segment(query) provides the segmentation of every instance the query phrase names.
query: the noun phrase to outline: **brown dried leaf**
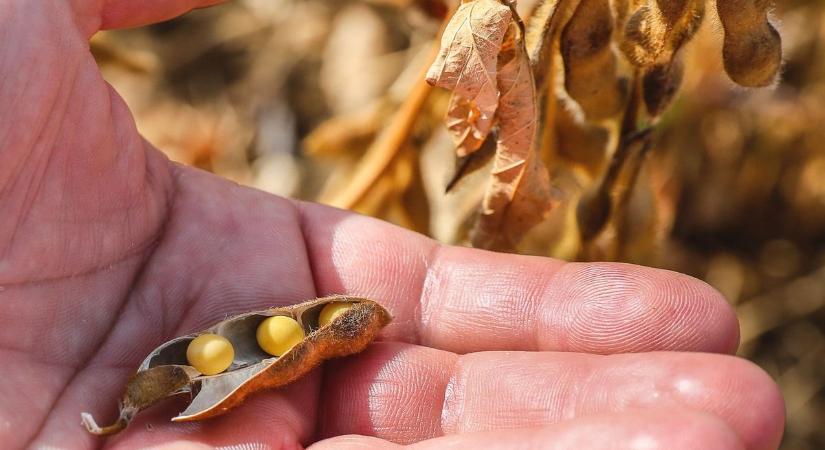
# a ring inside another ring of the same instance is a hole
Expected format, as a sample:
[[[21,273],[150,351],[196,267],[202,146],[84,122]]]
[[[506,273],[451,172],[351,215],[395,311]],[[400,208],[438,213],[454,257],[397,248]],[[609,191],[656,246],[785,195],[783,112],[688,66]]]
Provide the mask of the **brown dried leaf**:
[[[456,158],[454,172],[446,184],[445,192],[451,192],[459,183],[459,182],[472,173],[483,168],[488,164],[495,153],[497,144],[497,134],[494,130],[483,142],[479,150],[467,156]]]
[[[455,141],[458,155],[465,156],[477,150],[491,130],[498,102],[498,91],[496,83],[497,56],[512,16],[510,8],[495,0],[473,0],[462,4],[451,19],[443,34],[439,55],[427,75],[427,83],[454,91],[448,111],[447,125]]]
[[[499,58],[498,87],[500,96],[497,120],[499,127],[498,144],[492,171],[493,176],[484,198],[480,217],[472,236],[473,246],[497,250],[512,250],[528,230],[545,218],[552,206],[549,176],[538,155],[535,145],[537,112],[535,84],[523,38],[523,30],[515,20],[510,25]]]

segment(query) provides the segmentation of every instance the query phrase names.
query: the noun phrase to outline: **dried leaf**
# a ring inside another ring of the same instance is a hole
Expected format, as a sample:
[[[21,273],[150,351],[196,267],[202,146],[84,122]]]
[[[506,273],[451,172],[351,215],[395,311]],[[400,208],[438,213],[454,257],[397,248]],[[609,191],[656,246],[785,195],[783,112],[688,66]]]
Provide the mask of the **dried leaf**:
[[[512,15],[510,8],[495,0],[474,0],[461,5],[449,22],[443,34],[439,55],[427,74],[427,83],[451,90],[453,94],[448,111],[447,125],[455,141],[458,155],[465,156],[477,150],[491,130],[498,102],[498,92],[496,78],[498,52]]]
[[[457,153],[460,159],[478,150],[490,133],[493,125],[499,127],[491,179],[482,202],[482,210],[472,235],[473,246],[499,250],[512,250],[527,230],[542,220],[552,206],[548,174],[537,154],[535,145],[537,112],[535,81],[524,40],[524,26],[512,4],[489,0],[476,0],[463,3],[447,26],[439,56],[428,74],[430,84],[454,90],[448,113],[447,124],[456,141]],[[460,175],[452,180],[451,185],[458,181]]]
[[[280,387],[298,380],[326,359],[350,355],[362,351],[391,319],[389,313],[377,303],[366,299],[341,296],[333,296],[314,300],[292,306],[242,314],[225,320],[204,331],[173,339],[159,346],[148,355],[129,382],[120,403],[119,418],[111,425],[100,428],[89,413],[81,413],[82,422],[90,433],[98,435],[114,434],[124,429],[138,412],[170,396],[189,393],[192,397],[189,407],[172,421],[200,420],[223,414],[238,405],[248,396],[260,390]],[[204,376],[188,364],[186,357],[187,347],[194,338],[205,333],[219,334],[229,340],[234,348],[234,360],[227,370],[216,375]],[[279,357],[266,354],[259,346],[256,339],[256,329],[261,322],[270,316],[286,316],[294,318],[304,330],[306,338]],[[319,313],[324,306],[334,302],[352,302],[352,306],[330,324],[319,326]]]
[[[535,145],[537,113],[535,84],[523,38],[523,30],[515,20],[510,25],[499,59],[498,87],[500,94],[498,114],[499,135],[497,149],[493,164],[492,179],[484,198],[480,217],[472,236],[473,246],[497,250],[512,250],[528,230],[545,218],[553,204],[548,174],[540,159]]]
[[[495,153],[497,142],[497,134],[494,129],[488,136],[482,144],[478,151],[466,156],[460,157],[456,160],[454,172],[446,186],[445,192],[451,192],[459,183],[463,179],[468,175],[484,167],[488,164]]]

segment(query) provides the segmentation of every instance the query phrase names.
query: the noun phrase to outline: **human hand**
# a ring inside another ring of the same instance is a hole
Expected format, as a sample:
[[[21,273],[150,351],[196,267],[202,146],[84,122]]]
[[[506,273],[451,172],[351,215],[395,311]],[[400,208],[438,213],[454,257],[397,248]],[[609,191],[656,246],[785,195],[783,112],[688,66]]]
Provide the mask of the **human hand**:
[[[296,448],[330,436],[316,448],[393,448],[391,442],[418,443],[419,448],[704,448],[776,448],[783,426],[783,403],[775,385],[761,370],[746,361],[714,353],[733,353],[738,341],[737,321],[722,297],[703,283],[675,273],[620,264],[566,264],[558,261],[441,246],[421,236],[351,213],[274,197],[168,161],[138,135],[126,105],[101,78],[86,42],[96,30],[156,22],[216,0],[79,0],[57,1],[0,0],[0,358],[4,363],[0,384],[0,442],[7,447],[87,448],[102,443],[80,426],[79,411],[90,411],[102,422],[114,416],[116,402],[129,375],[152,348],[169,338],[202,329],[228,315],[340,292],[379,300],[396,317],[379,342],[358,356],[334,361],[289,388],[258,393],[236,410],[219,418],[197,423],[168,422],[180,405],[172,401],[144,413],[125,432],[105,442],[116,447],[207,445],[243,448]]]

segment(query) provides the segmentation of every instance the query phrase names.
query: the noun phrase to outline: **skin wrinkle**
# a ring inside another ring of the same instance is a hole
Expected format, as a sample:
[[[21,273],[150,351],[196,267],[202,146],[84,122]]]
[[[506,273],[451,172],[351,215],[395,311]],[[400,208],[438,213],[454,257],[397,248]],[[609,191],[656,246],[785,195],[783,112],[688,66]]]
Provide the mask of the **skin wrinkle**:
[[[417,302],[415,304],[414,342],[427,346],[432,345],[429,335],[427,331],[431,325],[431,318],[433,313],[429,311],[431,306],[430,291],[432,285],[438,283],[438,272],[439,262],[442,254],[443,246],[437,243],[432,243],[431,247],[424,258],[425,268],[425,272],[420,283],[420,289]]]
[[[428,310],[424,317],[426,321],[425,342],[429,344],[463,353],[481,345],[502,349],[510,348],[516,345],[520,348],[525,348],[524,341],[535,344],[533,337],[538,326],[534,317],[543,280],[525,279],[524,274],[531,272],[530,259],[523,259],[521,264],[515,263],[498,269],[487,263],[479,265],[475,270],[471,267],[453,272],[444,267],[463,258],[465,250],[451,249],[451,253],[445,253],[444,263],[436,266],[427,290]],[[455,347],[454,338],[469,330],[487,329],[489,335],[508,334],[506,330],[511,329],[510,320],[521,321],[525,336],[512,337],[505,341],[492,340],[477,342],[471,348]],[[456,298],[456,285],[474,281],[476,277],[486,278],[481,291],[471,299]],[[485,314],[475,317],[469,314],[474,309],[483,309]],[[541,271],[536,278],[542,278],[546,271]],[[489,271],[492,276],[484,277]]]
[[[292,206],[294,213],[298,220],[298,228],[303,246],[304,252],[312,282],[312,289],[315,296],[318,296],[319,289],[316,274],[316,269],[314,266],[309,247],[309,238],[311,235],[306,228],[307,224],[306,215],[303,202],[297,200],[289,199],[289,204]]]
[[[174,202],[177,195],[177,180],[170,172],[169,177],[172,182],[164,196],[167,200],[163,213],[160,215],[162,219],[155,231],[149,233],[151,240],[158,243],[146,249],[146,255],[142,258],[142,262],[134,272],[130,286],[126,289],[118,306],[110,327],[94,345],[93,349],[75,369],[63,387],[54,398],[51,406],[45,410],[45,413],[31,438],[29,438],[25,448],[33,445],[38,439],[50,416],[48,412],[54,408],[83,370],[87,370],[91,367],[89,363],[98,353],[108,340],[116,326],[121,320],[128,301],[128,293],[132,292],[148,267],[164,233],[174,207]]]
[[[43,148],[42,153],[45,159],[37,167],[42,167],[29,180],[28,186],[23,197],[22,205],[23,210],[14,215],[15,222],[7,244],[3,246],[2,259],[6,259],[11,250],[21,224],[25,222],[38,195],[43,184],[41,180],[53,161],[51,155],[54,150],[56,137],[62,129],[66,118],[71,98],[71,94],[74,90],[79,73],[80,62],[64,72],[57,86],[54,100],[46,111],[62,110],[56,127],[49,127],[55,114],[46,115],[44,122],[39,128],[34,140],[30,145],[31,149]],[[47,143],[42,143],[46,138],[43,133],[49,128],[56,130]],[[63,97],[59,94],[64,91],[64,85],[66,78],[65,74],[69,75],[68,94]],[[30,151],[23,159],[22,167],[27,167],[29,159],[36,152]],[[25,171],[19,170],[15,176],[15,185],[17,179]],[[32,185],[36,186],[32,193]],[[63,105],[58,107],[58,102]]]
[[[447,372],[452,374],[449,379],[443,390],[441,390],[443,397],[441,404],[440,418],[439,422],[440,430],[439,429],[440,435],[446,435],[448,427],[446,426],[449,422],[448,405],[453,401],[453,397],[455,394],[455,374],[459,371],[460,357],[454,359],[452,364]],[[459,414],[464,410],[461,407]]]
[[[544,349],[543,343],[542,334],[545,329],[540,311],[554,311],[558,310],[558,305],[553,306],[549,300],[550,298],[546,293],[555,283],[558,277],[569,263],[565,261],[553,269],[547,278],[543,282],[543,288],[537,298],[538,302],[532,302],[532,312],[531,316],[532,329],[531,338],[535,349]]]
[[[444,389],[444,400],[441,407],[440,422],[442,435],[454,433],[453,429],[456,423],[460,421],[463,415],[464,407],[463,408],[464,399],[459,397],[459,391],[457,385],[461,368],[460,362],[462,358],[457,358],[451,370],[452,375],[450,377],[447,384]]]

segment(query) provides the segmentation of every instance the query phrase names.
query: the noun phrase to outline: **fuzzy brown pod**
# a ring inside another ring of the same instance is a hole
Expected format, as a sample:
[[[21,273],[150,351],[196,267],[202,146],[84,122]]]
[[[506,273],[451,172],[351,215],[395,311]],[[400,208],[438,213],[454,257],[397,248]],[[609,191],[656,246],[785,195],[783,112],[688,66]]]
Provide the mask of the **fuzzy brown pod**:
[[[762,87],[770,85],[775,79],[780,68],[782,60],[781,37],[769,21],[766,13],[771,0],[719,0],[717,4],[717,10],[725,32],[723,51],[723,59],[725,70],[734,82],[745,87]]]
[[[705,10],[705,0],[647,0],[647,2],[630,17],[625,27],[620,46],[630,62],[642,69],[642,93],[648,113],[652,117],[657,117],[665,111],[675,97],[681,84],[684,70],[681,60],[681,49],[697,32],[703,21]]]
[[[607,154],[610,133],[608,128],[584,120],[576,116],[562,100],[557,100],[555,128],[556,140],[554,144],[559,156],[569,163],[573,163],[585,170],[591,177],[596,178],[603,168]]]
[[[564,66],[565,89],[572,99],[578,103],[588,120],[603,120],[618,114],[624,104],[627,93],[626,83],[617,75],[617,60],[611,45],[613,30],[613,16],[608,0],[581,0],[572,17],[566,25],[561,35],[560,47]]]
[[[223,414],[242,403],[246,397],[260,390],[280,387],[296,381],[327,359],[355,354],[362,351],[391,320],[391,316],[381,305],[368,299],[344,296],[332,296],[289,306],[241,314],[222,321],[204,331],[172,339],[153,350],[144,360],[127,384],[126,390],[119,402],[119,418],[112,424],[101,428],[89,413],[81,413],[82,422],[90,433],[97,435],[109,435],[124,430],[138,412],[166,398],[181,394],[192,396],[187,408],[171,420],[176,421],[190,421],[206,419]],[[204,376],[188,364],[186,354],[189,343],[196,337],[207,333],[219,334],[229,340],[235,351],[234,359],[227,370],[216,375]],[[285,316],[293,318],[302,328],[306,337],[280,357],[268,355],[259,347],[256,337],[256,329],[265,319],[273,316]],[[319,316],[324,306],[336,302],[350,302],[352,306],[330,323],[319,327]]]
[[[621,49],[631,63],[639,67],[647,67],[657,64],[669,63],[680,48],[696,34],[704,18],[705,0],[648,0],[645,4],[634,13],[627,21],[620,44]]]
[[[676,95],[682,82],[684,71],[684,67],[680,57],[676,57],[670,63],[658,64],[647,68],[642,78],[642,93],[646,108],[650,116],[656,117],[662,114],[672,102]]]

